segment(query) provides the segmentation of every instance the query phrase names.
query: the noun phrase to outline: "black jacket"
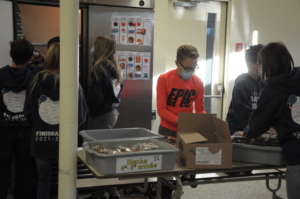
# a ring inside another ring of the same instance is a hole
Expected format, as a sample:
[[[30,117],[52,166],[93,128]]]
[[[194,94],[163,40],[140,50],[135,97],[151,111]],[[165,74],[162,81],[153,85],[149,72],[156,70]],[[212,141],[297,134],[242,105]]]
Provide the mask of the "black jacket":
[[[42,80],[42,75],[38,73],[38,79],[33,91],[30,85],[26,91],[26,98],[25,102],[24,113],[28,121],[32,122],[33,126],[33,134],[31,144],[31,153],[34,157],[44,159],[52,159],[58,157],[59,125],[60,120],[59,115],[59,82],[55,83],[53,75],[47,76],[46,80]],[[87,112],[87,107],[81,91],[80,89],[79,94],[78,111],[79,125],[83,124],[85,120]]]
[[[230,133],[232,134],[237,131],[243,131],[247,125],[250,117],[252,113],[256,108],[260,93],[263,87],[263,85],[260,78],[255,79],[248,74],[245,73],[238,76],[235,83],[232,94],[232,98],[227,115],[226,120],[228,123],[230,129]]]
[[[284,155],[288,165],[300,165],[300,113],[299,109],[300,105],[300,72],[299,68],[295,68],[292,72],[285,74],[269,78],[266,86],[263,90],[257,105],[257,109],[253,113],[249,122],[249,124],[245,129],[245,134],[250,138],[256,138],[268,130],[271,126],[275,128],[277,132],[279,141],[281,142],[284,151]]]
[[[87,97],[87,103],[89,110],[89,114],[92,118],[112,111],[119,105],[122,87],[122,84],[117,86],[115,84],[116,76],[116,72],[111,62],[106,61],[100,64],[100,67],[96,68],[97,78],[93,73],[92,78],[92,83],[89,89]]]
[[[25,68],[17,67],[10,67],[8,65],[0,69],[0,88],[1,92],[0,103],[0,128],[7,127],[11,127],[15,128],[22,127],[31,127],[31,123],[27,122],[25,116],[24,118],[23,110],[25,98],[25,91],[27,87],[30,83],[34,76],[32,72],[28,69],[24,67]]]

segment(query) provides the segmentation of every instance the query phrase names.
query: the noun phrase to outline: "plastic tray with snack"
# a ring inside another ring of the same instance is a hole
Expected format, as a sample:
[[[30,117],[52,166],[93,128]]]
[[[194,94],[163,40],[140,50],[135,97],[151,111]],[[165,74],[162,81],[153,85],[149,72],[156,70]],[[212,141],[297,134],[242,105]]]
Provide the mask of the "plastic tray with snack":
[[[175,161],[176,154],[178,151],[178,149],[170,144],[156,139],[123,140],[117,139],[113,140],[97,141],[92,141],[83,143],[83,148],[86,153],[86,159],[88,164],[93,167],[102,174],[105,175],[121,173],[138,172],[148,171],[155,170],[164,170],[173,169]]]

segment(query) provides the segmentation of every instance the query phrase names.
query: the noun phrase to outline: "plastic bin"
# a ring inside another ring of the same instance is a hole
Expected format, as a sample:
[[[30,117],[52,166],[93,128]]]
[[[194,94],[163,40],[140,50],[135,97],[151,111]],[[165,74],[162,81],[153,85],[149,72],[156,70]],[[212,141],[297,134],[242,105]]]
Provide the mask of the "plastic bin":
[[[283,151],[281,147],[264,146],[248,145],[246,144],[232,143],[233,147],[233,155],[232,157],[233,161],[244,162],[254,163],[270,165],[280,166],[284,164]]]
[[[88,164],[104,175],[124,173],[138,172],[164,170],[168,170],[173,169],[175,161],[176,154],[179,150],[177,148],[165,142],[154,139],[142,139],[138,140],[113,140],[84,142],[83,147],[86,153],[86,160]],[[100,153],[90,148],[97,145],[106,145],[107,148],[113,149],[119,146],[131,147],[133,144],[149,142],[156,144],[160,148],[157,150],[147,151],[133,152],[113,154],[104,154]]]
[[[144,128],[122,128],[118,129],[110,129],[92,130],[88,130],[80,131],[79,135],[80,134],[83,138],[84,143],[85,142],[97,140],[102,140],[121,139],[126,139],[130,140],[133,138],[153,139],[155,139],[164,140],[164,136],[161,135]]]

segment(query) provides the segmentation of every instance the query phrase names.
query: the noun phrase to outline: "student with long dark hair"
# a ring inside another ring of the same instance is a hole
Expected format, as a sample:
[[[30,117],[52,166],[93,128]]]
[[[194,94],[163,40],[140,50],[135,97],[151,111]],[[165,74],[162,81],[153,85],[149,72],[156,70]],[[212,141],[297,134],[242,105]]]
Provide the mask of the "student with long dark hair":
[[[300,199],[300,133],[300,114],[299,110],[300,104],[300,68],[294,68],[294,63],[293,59],[285,45],[280,42],[271,42],[262,48],[258,56],[259,63],[262,67],[262,76],[266,81],[266,86],[262,91],[259,99],[257,103],[257,109],[253,112],[248,125],[245,129],[246,136],[250,138],[256,138],[270,129],[271,125],[275,129],[278,135],[278,139],[283,147],[284,152],[284,156],[287,162],[286,179],[288,199]]]
[[[108,36],[98,36],[94,44],[94,51],[93,55],[94,59],[94,64],[90,72],[89,79],[89,89],[87,97],[87,104],[89,108],[89,114],[90,118],[89,123],[89,129],[110,129],[114,127],[117,121],[119,112],[118,114],[117,108],[120,102],[120,98],[122,86],[122,78],[121,69],[117,62],[115,58],[116,48],[116,41],[112,38]],[[108,189],[110,195],[110,199],[119,198],[117,191],[115,187],[112,187]],[[104,188],[99,188],[96,193],[88,198],[99,198],[104,196]]]
[[[14,159],[16,173],[13,190],[13,195],[15,199],[29,199],[30,177],[30,165],[32,158],[30,155],[30,141],[32,129],[32,125],[27,121],[23,113],[23,109],[25,97],[25,91],[35,75],[26,66],[32,58],[34,48],[30,42],[24,39],[19,39],[10,43],[10,55],[12,58],[12,62],[11,66],[8,65],[0,69],[0,88],[1,92],[0,101],[0,161],[1,159],[0,168],[0,199],[6,199],[9,185],[9,180],[12,163]]]
[[[59,146],[59,125],[60,121],[59,114],[59,83],[60,75],[59,71],[60,63],[60,59],[59,55],[60,51],[60,47],[59,43],[53,43],[47,52],[45,59],[45,69],[37,74],[26,92],[26,97],[24,109],[24,113],[28,121],[31,121],[33,125],[33,134],[31,142],[31,154],[35,157],[38,176],[38,180],[37,199],[48,199],[50,193],[53,162],[58,160]],[[81,125],[85,120],[87,112],[87,107],[81,91],[79,88],[78,114],[79,120],[78,124]]]

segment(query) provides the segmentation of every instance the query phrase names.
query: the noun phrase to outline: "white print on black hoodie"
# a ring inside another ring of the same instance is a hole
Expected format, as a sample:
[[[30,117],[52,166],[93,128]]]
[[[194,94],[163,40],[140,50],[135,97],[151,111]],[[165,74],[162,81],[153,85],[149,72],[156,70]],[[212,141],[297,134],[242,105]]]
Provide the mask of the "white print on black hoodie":
[[[58,158],[58,154],[59,128],[59,82],[55,83],[54,77],[51,75],[47,76],[43,81],[42,74],[39,74],[37,82],[32,92],[30,86],[26,91],[26,98],[25,102],[24,113],[28,121],[32,122],[33,128],[34,133],[32,137],[31,148],[31,153],[34,157],[44,159],[51,159]],[[78,101],[78,125],[84,124],[87,112],[87,107],[84,99],[81,90],[79,90]]]
[[[228,123],[230,129],[230,133],[232,134],[237,131],[243,131],[247,125],[250,117],[252,113],[257,107],[257,102],[259,98],[263,85],[260,78],[255,79],[248,74],[244,73],[237,77],[232,93],[232,97],[229,109],[227,115],[226,120]]]
[[[27,122],[25,117],[23,113],[23,109],[25,100],[25,95],[26,97],[25,91],[27,87],[30,83],[34,76],[32,72],[28,69],[24,67],[14,67],[6,66],[0,69],[0,89],[1,93],[0,100],[0,127],[31,127],[31,125]]]

